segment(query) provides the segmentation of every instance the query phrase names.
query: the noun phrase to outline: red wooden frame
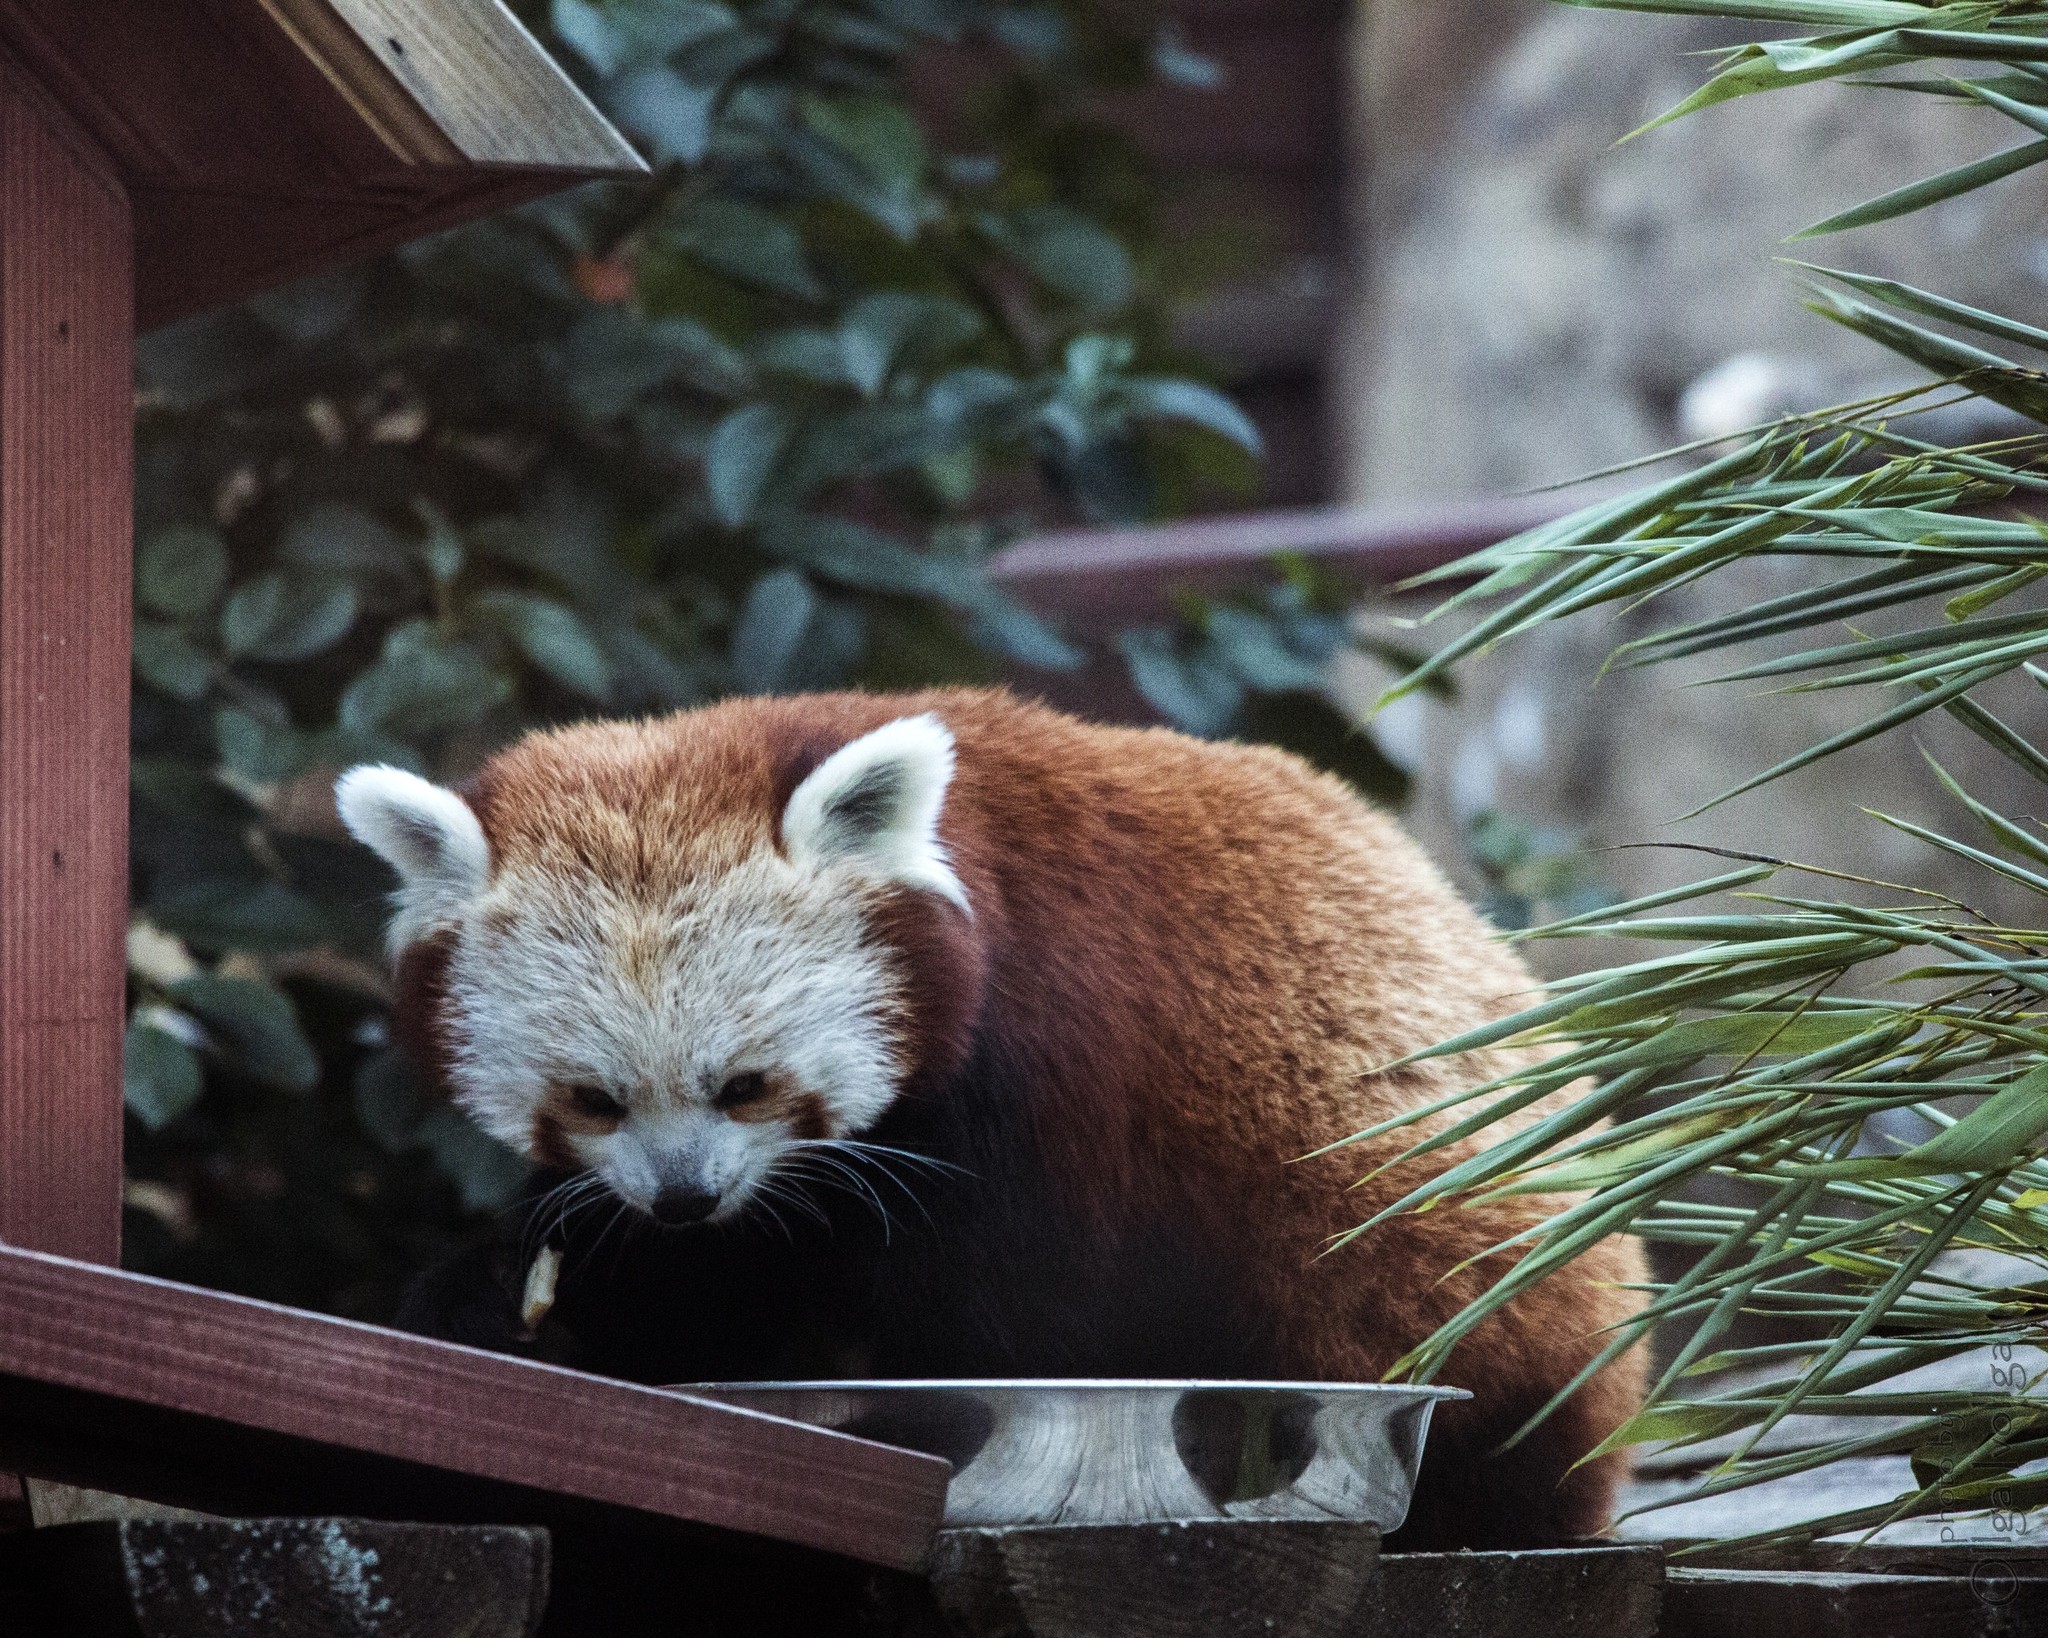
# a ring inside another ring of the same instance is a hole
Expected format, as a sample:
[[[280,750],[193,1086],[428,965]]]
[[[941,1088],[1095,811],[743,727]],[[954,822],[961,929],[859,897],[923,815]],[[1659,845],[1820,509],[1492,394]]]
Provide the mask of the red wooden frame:
[[[132,336],[129,211],[120,181],[89,140],[32,82],[0,63],[0,1240],[108,1263],[119,1258],[121,1167],[120,1060],[125,976],[127,767],[131,564]]]
[[[0,43],[92,133],[124,180],[135,223],[136,304],[143,330],[548,192],[584,176],[644,169],[636,155],[494,0],[413,0],[386,8],[366,38],[342,13],[370,22],[362,6],[307,0],[0,0]]]

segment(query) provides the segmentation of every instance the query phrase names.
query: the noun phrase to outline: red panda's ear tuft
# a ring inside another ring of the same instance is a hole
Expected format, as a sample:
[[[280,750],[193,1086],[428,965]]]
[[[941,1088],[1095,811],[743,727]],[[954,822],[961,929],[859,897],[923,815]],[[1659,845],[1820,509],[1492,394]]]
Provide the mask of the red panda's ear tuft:
[[[394,951],[455,923],[489,883],[490,848],[477,816],[458,794],[396,767],[365,765],[347,771],[336,784],[338,814],[352,835],[379,854],[398,874],[402,883],[390,933]]]
[[[935,893],[971,914],[965,890],[951,867],[939,835],[939,820],[954,767],[954,737],[937,717],[928,713],[891,722],[834,751],[795,788],[782,815],[782,838],[791,859],[800,863],[842,862],[882,880]]]

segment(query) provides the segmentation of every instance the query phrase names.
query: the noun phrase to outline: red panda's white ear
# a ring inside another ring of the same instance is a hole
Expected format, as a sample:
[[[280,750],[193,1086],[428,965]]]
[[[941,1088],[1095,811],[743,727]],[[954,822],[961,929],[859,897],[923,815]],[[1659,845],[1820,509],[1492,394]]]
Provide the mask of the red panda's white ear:
[[[394,950],[458,919],[489,883],[489,845],[476,815],[458,794],[398,768],[365,764],[345,772],[336,784],[337,811],[350,833],[377,853],[399,874],[402,884],[390,934]]]
[[[893,721],[835,751],[798,785],[784,810],[781,834],[790,857],[797,862],[843,861],[881,878],[937,893],[971,914],[967,897],[939,839],[938,823],[954,767],[953,735],[934,715],[926,714]]]

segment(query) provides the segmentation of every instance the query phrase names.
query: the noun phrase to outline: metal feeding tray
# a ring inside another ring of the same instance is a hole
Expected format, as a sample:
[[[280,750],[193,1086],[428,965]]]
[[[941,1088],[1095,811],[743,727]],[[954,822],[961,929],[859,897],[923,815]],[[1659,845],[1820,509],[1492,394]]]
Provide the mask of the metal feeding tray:
[[[947,1525],[1102,1524],[1234,1519],[1340,1520],[1369,1522],[1390,1533],[1406,1516],[1434,1406],[1469,1396],[1460,1390],[1396,1385],[1176,1380],[906,1380],[690,1384],[682,1392],[947,1458],[955,1467],[944,1514]]]

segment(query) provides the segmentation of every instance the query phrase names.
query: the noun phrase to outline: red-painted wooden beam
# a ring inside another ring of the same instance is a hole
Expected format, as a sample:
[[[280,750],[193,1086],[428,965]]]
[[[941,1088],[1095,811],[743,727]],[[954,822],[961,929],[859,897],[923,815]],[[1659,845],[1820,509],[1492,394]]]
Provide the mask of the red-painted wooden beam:
[[[1574,494],[1212,517],[1152,527],[1082,530],[1032,537],[999,553],[991,564],[992,576],[1033,607],[1066,618],[1083,631],[1098,633],[1170,615],[1172,594],[1178,590],[1217,591],[1268,577],[1272,558],[1301,552],[1370,586],[1386,588],[1557,517],[1586,500]]]
[[[628,1523],[680,1522],[778,1539],[894,1568],[918,1568],[939,1522],[950,1466],[942,1460],[688,1397],[50,1256],[0,1248],[0,1467],[215,1511],[555,1523],[602,1507]]]
[[[13,67],[0,62],[0,1241],[111,1263],[119,1258],[131,560],[132,259],[128,202],[110,166],[71,121]]]

